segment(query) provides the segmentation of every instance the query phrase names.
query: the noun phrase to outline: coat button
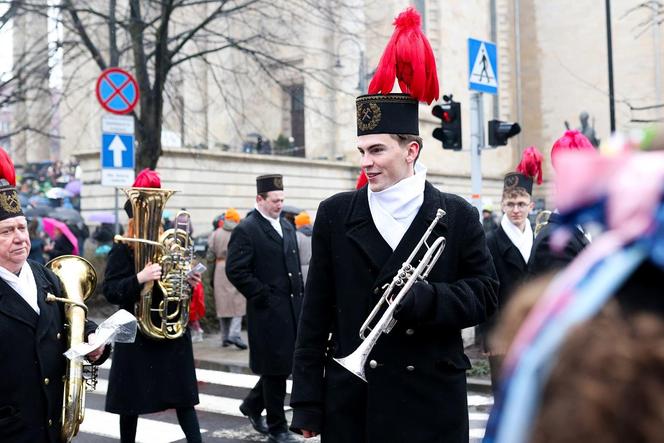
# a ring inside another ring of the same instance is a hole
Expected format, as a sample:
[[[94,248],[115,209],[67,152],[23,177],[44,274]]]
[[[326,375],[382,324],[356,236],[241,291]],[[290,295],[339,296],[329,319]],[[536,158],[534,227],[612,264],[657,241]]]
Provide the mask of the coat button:
[[[290,295],[292,299],[294,297],[295,296],[291,293]]]
[[[414,329],[410,328],[405,331],[407,336],[408,334],[409,336],[413,335],[415,333]]]
[[[290,271],[288,274],[289,277],[292,277],[292,273]]]
[[[408,365],[406,368],[406,370],[410,372],[414,371],[415,367],[411,365]]]
[[[378,365],[377,361],[376,360],[372,360],[369,362],[369,366],[373,369],[375,369]]]
[[[50,382],[49,378],[44,378],[44,385],[48,385]]]
[[[293,248],[292,253],[295,254],[296,252],[295,248],[294,250]]]
[[[52,426],[52,421],[50,418],[48,421],[48,425],[49,427]]]
[[[376,295],[380,293],[380,288],[376,287],[373,292],[375,293],[373,294],[377,294]]]
[[[56,338],[59,339],[61,338],[61,333],[57,333]]]

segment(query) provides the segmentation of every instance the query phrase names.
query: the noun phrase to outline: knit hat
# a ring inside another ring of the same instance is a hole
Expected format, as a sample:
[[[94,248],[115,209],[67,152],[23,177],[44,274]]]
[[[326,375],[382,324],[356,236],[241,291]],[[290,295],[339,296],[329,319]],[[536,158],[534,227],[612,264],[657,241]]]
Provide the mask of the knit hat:
[[[240,215],[235,208],[228,208],[226,212],[225,213],[225,221],[232,221],[236,223],[240,223]]]
[[[306,211],[301,211],[295,218],[295,222],[296,228],[299,228],[306,225],[310,225],[311,223],[311,219],[309,215]]]

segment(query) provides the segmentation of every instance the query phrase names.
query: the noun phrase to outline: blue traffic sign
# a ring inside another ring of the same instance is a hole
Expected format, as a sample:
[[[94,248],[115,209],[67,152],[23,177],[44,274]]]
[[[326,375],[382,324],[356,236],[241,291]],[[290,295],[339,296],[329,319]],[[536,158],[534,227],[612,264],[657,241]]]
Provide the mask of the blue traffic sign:
[[[134,136],[129,134],[109,133],[102,133],[102,168],[134,168]]]
[[[492,94],[497,94],[498,88],[497,65],[497,56],[496,45],[491,42],[478,40],[469,38],[468,43],[469,69],[469,89]]]

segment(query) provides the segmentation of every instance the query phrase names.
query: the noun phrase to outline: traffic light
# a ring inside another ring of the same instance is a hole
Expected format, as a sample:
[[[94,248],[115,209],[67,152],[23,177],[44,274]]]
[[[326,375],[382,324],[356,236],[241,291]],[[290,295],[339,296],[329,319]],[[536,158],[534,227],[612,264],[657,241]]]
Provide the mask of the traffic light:
[[[461,114],[460,103],[452,100],[452,96],[443,95],[444,103],[434,106],[431,113],[436,117],[441,119],[441,126],[433,131],[433,137],[441,141],[444,149],[449,149],[458,151],[462,149],[462,135]]]
[[[488,123],[488,141],[490,146],[502,146],[506,145],[509,138],[520,133],[521,129],[519,123],[513,123],[496,120],[490,120]]]

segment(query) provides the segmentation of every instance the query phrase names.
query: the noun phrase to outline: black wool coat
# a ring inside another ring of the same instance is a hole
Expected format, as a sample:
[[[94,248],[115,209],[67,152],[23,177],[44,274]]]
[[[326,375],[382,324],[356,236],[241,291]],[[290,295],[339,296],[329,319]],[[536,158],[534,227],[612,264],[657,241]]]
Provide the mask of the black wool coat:
[[[574,260],[577,255],[590,243],[588,239],[580,230],[576,228],[572,230],[572,235],[565,247],[560,251],[553,251],[550,244],[552,232],[561,226],[560,221],[560,215],[556,213],[552,213],[547,224],[541,230],[535,238],[531,254],[528,265],[528,273],[532,276],[537,276],[552,271],[556,271],[561,269]]]
[[[460,197],[438,191],[426,182],[423,204],[394,253],[381,236],[373,222],[368,204],[366,187],[358,191],[338,194],[321,203],[317,213],[312,240],[312,255],[295,353],[291,404],[294,409],[292,428],[322,432],[322,443],[432,443],[469,441],[465,371],[471,367],[463,349],[461,330],[485,321],[495,310],[498,284],[477,211]],[[447,240],[446,248],[427,279],[436,292],[430,320],[423,324],[405,325],[398,322],[392,332],[379,338],[365,365],[366,384],[331,359],[350,355],[360,344],[359,329],[382,294],[383,285],[390,282],[416,245],[434,218],[438,207],[447,212],[433,231],[428,243],[443,235]]]
[[[498,298],[498,309],[499,313],[506,305],[514,291],[527,277],[528,273],[528,266],[526,262],[518,249],[511,241],[500,225],[495,229],[487,234],[487,245],[491,254],[498,278],[499,283]],[[491,329],[495,323],[499,314],[498,312],[488,321],[480,326],[480,333],[485,336]]]
[[[262,375],[285,375],[291,373],[297,323],[300,315],[303,292],[303,285],[295,229],[287,220],[280,219],[283,235],[283,239],[265,218],[255,209],[233,230],[229,243],[225,270],[229,280],[247,299],[247,313],[250,356],[250,367],[254,373]]]
[[[69,348],[64,325],[65,320],[63,303],[47,303],[45,299],[48,292],[62,297],[61,285],[56,275],[38,263],[29,261],[36,282],[39,314],[34,311],[25,300],[4,281],[0,279],[0,437],[0,442],[25,443],[60,442],[61,420],[64,387],[63,378],[66,373],[66,359],[63,354]],[[85,337],[96,330],[96,324],[88,320],[85,327]],[[108,351],[94,364],[101,364],[108,356]]]
[[[146,337],[138,330],[134,343],[117,343],[114,349],[106,399],[106,411],[119,414],[139,415],[161,411],[172,408],[195,406],[199,401],[190,331],[187,327],[186,331],[180,338],[158,340]],[[132,250],[124,244],[115,244],[109,253],[103,289],[103,294],[109,302],[117,305],[134,314],[134,304],[138,300],[142,286],[137,280]]]

